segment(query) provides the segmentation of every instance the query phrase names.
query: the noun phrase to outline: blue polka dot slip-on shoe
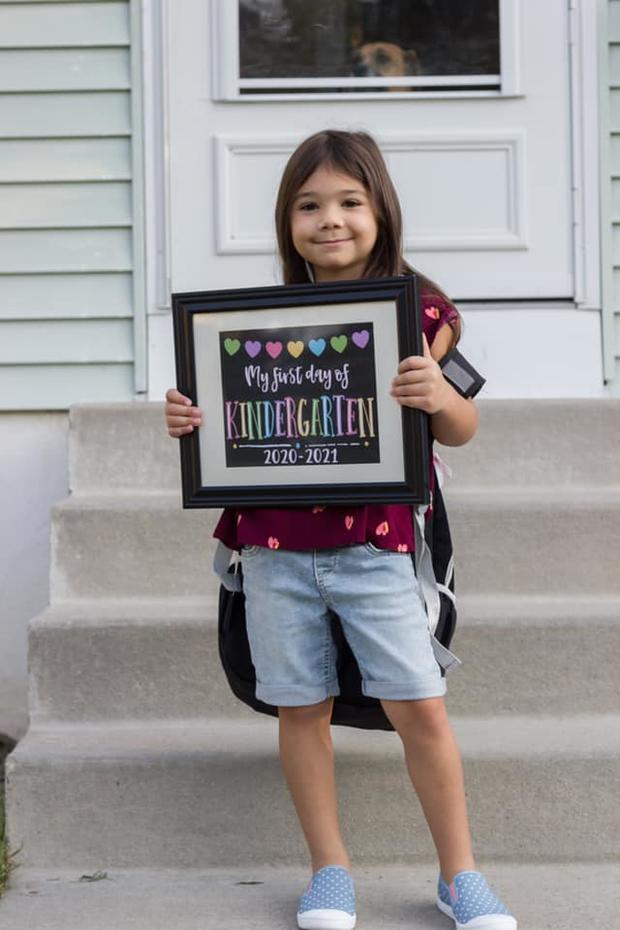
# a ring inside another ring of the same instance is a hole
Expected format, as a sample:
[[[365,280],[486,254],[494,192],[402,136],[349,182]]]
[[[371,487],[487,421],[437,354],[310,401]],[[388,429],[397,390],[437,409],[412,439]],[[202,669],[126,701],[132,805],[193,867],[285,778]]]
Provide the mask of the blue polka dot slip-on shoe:
[[[355,901],[355,891],[352,878],[348,870],[341,866],[331,865],[322,868],[315,873],[300,900],[297,916],[298,927],[304,930],[353,930],[356,924]]]
[[[437,906],[445,914],[454,920],[457,930],[517,930],[517,922],[500,899],[494,893],[481,873],[474,871],[464,871],[457,874],[449,886],[439,875],[437,898]]]

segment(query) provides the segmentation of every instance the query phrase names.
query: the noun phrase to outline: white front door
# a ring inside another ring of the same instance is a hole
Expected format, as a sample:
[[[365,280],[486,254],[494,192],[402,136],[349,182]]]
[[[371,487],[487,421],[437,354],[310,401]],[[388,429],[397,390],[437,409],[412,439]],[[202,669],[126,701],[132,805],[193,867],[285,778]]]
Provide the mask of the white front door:
[[[433,0],[397,3],[392,0],[210,0],[168,0],[166,30],[171,286],[176,291],[272,283],[279,279],[274,253],[273,216],[276,189],[285,159],[298,141],[324,127],[368,130],[380,141],[403,203],[407,260],[439,282],[457,300],[556,298],[573,297],[568,0]],[[371,60],[382,42],[384,55]]]

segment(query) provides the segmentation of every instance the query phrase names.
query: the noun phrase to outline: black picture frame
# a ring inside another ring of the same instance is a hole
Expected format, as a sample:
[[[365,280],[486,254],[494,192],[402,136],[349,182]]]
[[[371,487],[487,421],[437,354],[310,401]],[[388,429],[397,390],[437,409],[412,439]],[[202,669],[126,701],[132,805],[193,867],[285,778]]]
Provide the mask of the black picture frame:
[[[429,420],[423,412],[397,404],[388,391],[401,359],[423,353],[418,281],[415,274],[390,278],[178,293],[172,295],[177,388],[203,410],[203,426],[180,439],[183,508],[218,507],[303,507],[315,505],[423,504],[429,501]],[[315,391],[313,398],[296,397],[266,399],[254,391],[260,380],[261,390],[273,389],[277,377],[302,379],[304,392]],[[349,397],[344,394],[315,394],[340,379],[339,384],[359,382],[367,396]],[[288,434],[276,433],[283,443],[260,442],[273,425],[275,409],[279,430],[284,428],[285,404]],[[312,426],[323,438],[310,444],[310,420],[301,416],[310,403]],[[225,399],[232,391],[250,393],[245,401]],[[303,363],[283,351],[297,352],[302,344]],[[261,362],[246,353],[262,352]],[[310,345],[313,353],[326,352],[325,357],[311,356]],[[313,377],[324,378],[316,389]]]

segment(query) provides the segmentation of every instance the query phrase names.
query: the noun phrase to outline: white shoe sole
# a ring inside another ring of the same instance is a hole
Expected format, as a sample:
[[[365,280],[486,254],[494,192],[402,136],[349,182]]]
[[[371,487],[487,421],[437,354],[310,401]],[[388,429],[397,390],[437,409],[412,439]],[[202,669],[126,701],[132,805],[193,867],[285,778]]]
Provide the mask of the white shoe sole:
[[[297,914],[297,923],[300,930],[354,930],[356,923],[356,915],[351,915],[346,912],[333,909],[314,909]]]
[[[487,915],[478,917],[466,923],[459,923],[454,916],[453,909],[437,896],[436,902],[437,906],[440,911],[454,920],[456,930],[517,930],[517,922],[515,918],[509,915]]]

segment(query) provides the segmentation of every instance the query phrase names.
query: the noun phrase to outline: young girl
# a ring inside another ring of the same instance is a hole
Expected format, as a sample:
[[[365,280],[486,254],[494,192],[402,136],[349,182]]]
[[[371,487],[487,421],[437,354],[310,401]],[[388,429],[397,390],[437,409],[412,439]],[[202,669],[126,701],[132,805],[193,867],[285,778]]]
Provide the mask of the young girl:
[[[298,927],[308,930],[346,930],[355,926],[355,892],[338,820],[330,723],[333,696],[339,693],[328,614],[335,611],[361,670],[364,694],[378,698],[403,743],[407,768],[435,842],[440,868],[436,905],[462,930],[516,930],[516,922],[476,869],[472,852],[460,756],[444,706],[445,683],[433,653],[427,621],[410,554],[415,546],[411,507],[401,506],[316,507],[304,509],[225,510],[214,535],[241,553],[248,634],[257,682],[256,697],[278,707],[281,763],[310,852],[313,874],[297,910]],[[319,282],[412,274],[401,253],[401,215],[397,196],[376,143],[368,134],[328,130],[309,137],[292,154],[281,181],[276,208],[277,239],[286,283]],[[445,381],[437,361],[459,340],[459,313],[437,286],[421,276],[424,355],[403,359],[389,389],[395,402],[429,413],[434,437],[444,445],[460,445],[472,438],[477,426],[477,410]],[[179,438],[201,425],[201,411],[173,388],[167,392],[165,414],[169,435]]]

